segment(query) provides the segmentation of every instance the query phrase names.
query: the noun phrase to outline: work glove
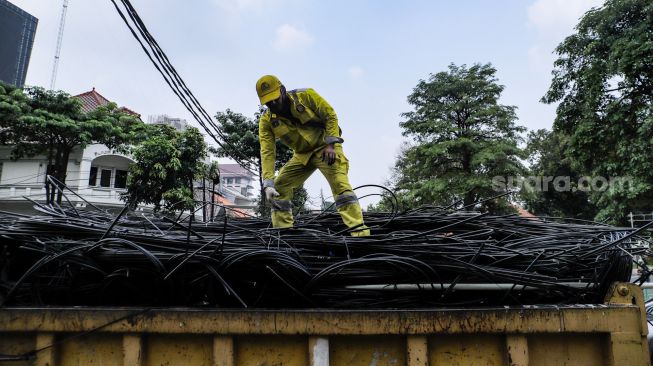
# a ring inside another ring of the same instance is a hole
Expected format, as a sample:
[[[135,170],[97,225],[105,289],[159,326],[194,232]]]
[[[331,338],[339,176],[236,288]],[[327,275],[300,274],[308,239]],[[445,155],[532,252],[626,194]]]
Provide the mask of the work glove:
[[[276,197],[280,195],[273,187],[265,187],[265,190],[264,190],[266,198],[267,201],[271,201],[274,197]]]
[[[322,161],[326,161],[328,165],[332,165],[335,162],[336,158],[336,152],[334,146],[330,144],[326,146],[322,152]]]

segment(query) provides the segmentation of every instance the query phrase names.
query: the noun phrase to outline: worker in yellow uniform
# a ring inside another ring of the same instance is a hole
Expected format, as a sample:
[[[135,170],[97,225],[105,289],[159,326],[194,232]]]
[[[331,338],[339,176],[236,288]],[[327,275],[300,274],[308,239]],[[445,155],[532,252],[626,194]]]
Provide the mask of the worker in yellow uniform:
[[[271,75],[265,75],[257,81],[256,88],[261,104],[266,105],[268,109],[260,118],[259,127],[263,181],[265,195],[272,208],[272,223],[275,228],[293,227],[292,202],[293,190],[303,185],[305,181],[316,169],[320,170],[327,180],[335,200],[336,207],[345,225],[349,227],[352,236],[367,236],[371,233],[364,223],[361,207],[348,179],[349,163],[343,152],[341,133],[336,115],[332,107],[314,89],[299,89],[287,91],[278,78]],[[293,150],[293,156],[280,170],[279,174],[275,179],[276,138]]]

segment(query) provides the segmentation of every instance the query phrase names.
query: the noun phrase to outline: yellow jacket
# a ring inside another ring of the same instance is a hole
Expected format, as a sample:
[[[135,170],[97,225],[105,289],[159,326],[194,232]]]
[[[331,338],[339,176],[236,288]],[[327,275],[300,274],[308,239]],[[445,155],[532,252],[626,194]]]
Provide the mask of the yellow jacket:
[[[316,92],[311,88],[294,90],[287,92],[290,102],[290,110],[294,120],[272,113],[268,110],[259,120],[259,136],[261,151],[263,182],[265,187],[274,186],[274,168],[276,156],[275,140],[279,139],[294,151],[294,159],[299,159],[303,164],[307,164],[312,154],[328,144],[343,142],[338,124],[337,117],[332,107]]]

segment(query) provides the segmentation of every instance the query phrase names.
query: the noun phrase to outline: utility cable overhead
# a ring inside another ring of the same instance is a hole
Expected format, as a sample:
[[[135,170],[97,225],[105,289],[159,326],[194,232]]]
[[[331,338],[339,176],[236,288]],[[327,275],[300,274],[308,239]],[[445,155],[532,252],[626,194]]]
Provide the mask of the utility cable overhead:
[[[122,0],[123,4],[128,8],[130,17],[137,26],[142,36],[146,38],[153,49],[157,58],[172,74],[176,82],[183,90],[185,94],[189,96],[191,101],[194,105],[214,128],[219,128],[219,126],[215,125],[211,117],[201,105],[194,95],[186,85],[179,75],[174,67],[170,62],[167,56],[147,29],[141,18],[128,0]]]
[[[189,90],[181,85],[183,81],[169,61],[165,54],[155,42],[153,38],[147,30],[144,24],[129,2],[123,0],[122,2],[130,18],[141,35],[152,51],[157,61],[156,63],[143,44],[118,7],[116,8],[134,36],[139,42],[146,53],[157,69],[162,75],[164,79],[180,99],[184,105],[207,132],[232,158],[245,167],[251,163],[247,158],[243,159],[234,155],[238,150],[232,146],[228,148],[221,143],[215,135],[215,131],[224,141],[226,139],[219,127],[213,123],[213,121]],[[213,130],[209,129],[201,118],[203,116]],[[191,102],[196,108],[195,110]],[[191,99],[189,102],[188,97]]]
[[[197,122],[218,145],[225,150],[227,155],[252,174],[259,175],[249,168],[256,163],[246,156],[227,139],[220,126],[216,124],[191,91],[173,66],[165,53],[158,44],[147,28],[135,9],[128,0],[120,0],[125,12],[120,7],[115,0],[111,0],[118,13],[130,31],[154,66],[174,93]]]

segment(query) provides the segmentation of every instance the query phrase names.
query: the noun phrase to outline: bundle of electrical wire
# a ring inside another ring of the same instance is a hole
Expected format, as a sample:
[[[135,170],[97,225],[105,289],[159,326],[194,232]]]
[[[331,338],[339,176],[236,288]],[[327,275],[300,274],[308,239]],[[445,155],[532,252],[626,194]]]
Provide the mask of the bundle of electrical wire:
[[[496,216],[466,211],[454,211],[426,207],[400,213],[366,213],[365,220],[373,234],[367,237],[352,237],[336,212],[327,211],[299,216],[292,229],[273,229],[268,220],[255,218],[237,219],[225,217],[213,222],[200,222],[133,212],[119,217],[107,213],[54,208],[34,217],[0,212],[0,300],[3,306],[25,305],[152,306],[291,308],[413,308],[443,306],[493,306],[519,304],[538,304],[601,303],[611,283],[630,280],[634,259],[647,257],[650,253],[648,241],[640,235],[643,229],[622,228],[587,222],[567,222],[551,218],[525,218],[514,215]],[[638,263],[645,278],[650,274],[646,265]]]

